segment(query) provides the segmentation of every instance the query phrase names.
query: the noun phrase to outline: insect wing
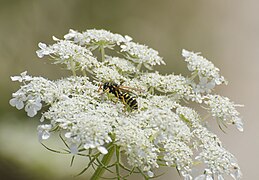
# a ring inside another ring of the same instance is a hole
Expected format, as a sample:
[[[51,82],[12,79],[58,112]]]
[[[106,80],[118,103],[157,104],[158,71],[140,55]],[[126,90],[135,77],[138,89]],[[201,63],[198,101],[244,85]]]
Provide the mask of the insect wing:
[[[145,91],[141,89],[137,88],[134,88],[126,86],[119,86],[118,89],[125,92],[126,92],[135,94],[137,94],[132,91],[136,91],[141,93],[144,93]]]

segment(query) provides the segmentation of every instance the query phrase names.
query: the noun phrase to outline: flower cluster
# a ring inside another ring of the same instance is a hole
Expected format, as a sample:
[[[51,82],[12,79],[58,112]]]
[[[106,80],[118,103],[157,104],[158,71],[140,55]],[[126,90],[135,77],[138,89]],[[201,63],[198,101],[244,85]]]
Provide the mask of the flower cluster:
[[[22,82],[21,88],[13,94],[10,104],[20,110],[24,108],[29,117],[33,117],[41,110],[41,116],[40,120],[42,124],[38,126],[38,135],[41,142],[49,138],[55,133],[60,132],[62,140],[68,148],[66,152],[76,155],[83,155],[89,158],[88,168],[92,167],[96,170],[92,178],[97,179],[105,169],[114,173],[118,179],[124,179],[133,173],[139,173],[147,179],[156,176],[154,170],[162,166],[175,167],[185,180],[193,179],[192,171],[197,163],[203,163],[205,167],[204,172],[194,179],[201,180],[217,178],[223,180],[225,175],[231,175],[235,180],[241,177],[240,169],[233,155],[224,148],[218,137],[207,129],[198,112],[185,105],[187,101],[193,101],[206,108],[211,117],[216,119],[225,126],[229,124],[235,124],[239,130],[243,130],[243,124],[236,109],[236,105],[226,97],[219,96],[211,93],[214,86],[227,82],[219,73],[218,69],[209,61],[196,53],[183,50],[182,54],[192,75],[188,77],[172,74],[164,75],[152,70],[154,65],[161,65],[165,63],[155,50],[146,46],[133,42],[129,36],[124,36],[104,30],[97,30],[93,29],[81,33],[73,30],[64,36],[64,40],[54,38],[55,43],[51,45],[39,43],[38,57],[50,56],[56,64],[63,64],[67,70],[72,71],[72,76],[54,80],[49,80],[42,77],[33,77],[24,72],[19,76],[11,77],[12,81]],[[121,156],[125,156],[127,161],[122,163]],[[43,104],[46,108],[43,112],[42,108]],[[111,158],[114,154],[115,162]],[[196,77],[200,78],[197,84]]]
[[[69,41],[61,40],[56,39],[58,38],[52,38],[57,41],[57,43],[53,45],[47,46],[47,45],[43,43],[39,43],[38,47],[41,49],[36,52],[39,58],[40,57],[41,58],[47,55],[51,56],[55,60],[54,64],[64,64],[68,70],[73,70],[73,71],[79,68],[81,70],[85,70],[87,71],[91,69],[100,63],[97,60],[93,55],[91,51],[85,48],[75,44]]]
[[[231,124],[235,124],[238,130],[243,131],[243,121],[242,123],[240,116],[239,118],[239,113],[236,109],[235,107],[238,106],[243,106],[235,104],[228,99],[230,98],[219,96],[221,95],[214,95],[210,94],[206,96],[206,98],[205,105],[206,103],[209,107],[209,109],[213,117],[218,118],[220,119],[222,123]]]
[[[127,36],[123,37],[123,36],[119,34],[115,34],[105,30],[101,30],[91,29],[86,31],[82,33],[78,32],[74,30],[70,29],[68,34],[67,34],[63,37],[67,40],[73,40],[73,42],[82,46],[88,46],[89,49],[89,46],[91,50],[95,49],[100,45],[105,45],[105,47],[110,48],[111,48],[115,45],[119,45],[126,42],[131,41],[131,37]]]
[[[153,49],[147,47],[147,46],[132,42],[126,42],[126,43],[120,46],[122,52],[126,52],[127,54],[127,58],[139,64],[143,64],[148,68],[151,66],[158,64],[158,65],[163,64],[165,64],[161,57],[159,55],[158,57],[158,52]]]
[[[214,66],[214,64],[203,57],[197,54],[199,54],[200,53],[195,53],[187,51],[188,50],[183,50],[182,52],[182,56],[186,58],[185,61],[188,63],[187,66],[190,71],[193,72],[194,78],[197,74],[199,78],[199,84],[194,84],[194,90],[201,93],[207,92],[210,93],[211,91],[215,86],[215,85],[219,85],[223,83],[227,83],[227,82],[223,76],[220,76],[218,68]]]

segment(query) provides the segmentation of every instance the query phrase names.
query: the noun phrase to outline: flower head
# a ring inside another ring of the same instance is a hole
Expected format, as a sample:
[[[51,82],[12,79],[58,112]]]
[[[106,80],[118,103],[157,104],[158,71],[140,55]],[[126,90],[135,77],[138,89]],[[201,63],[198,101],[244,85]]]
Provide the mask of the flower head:
[[[151,48],[148,48],[147,46],[132,42],[127,42],[120,46],[121,48],[121,52],[126,52],[127,54],[126,53],[127,58],[131,60],[135,63],[139,64],[143,64],[145,67],[150,68],[155,65],[165,64],[165,63],[160,56],[159,56],[157,51]]]
[[[95,66],[98,66],[98,62],[97,59],[93,56],[92,52],[87,49],[73,43],[73,42],[62,40],[54,39],[58,42],[54,44],[49,46],[45,45],[47,44],[39,43],[40,50],[36,51],[37,55],[41,58],[47,55],[52,56],[55,60],[55,64],[65,64],[68,70],[74,70],[78,69],[83,70],[87,70],[91,69]]]
[[[104,46],[106,48],[113,48],[114,45],[120,45],[121,43],[131,41],[131,38],[128,36],[123,37],[122,35],[118,34],[111,33],[110,31],[105,30],[101,30],[91,29],[86,31],[82,33],[80,33],[71,29],[68,34],[67,34],[63,37],[67,40],[72,40],[76,43],[82,46],[86,45],[86,46],[90,47],[91,50],[93,50],[100,46]]]
[[[240,117],[239,116],[240,113],[236,110],[236,107],[241,106],[243,105],[237,105],[232,102],[231,102],[229,98],[218,95],[211,95],[211,94],[206,96],[207,100],[205,100],[205,104],[207,104],[208,105],[213,117],[220,119],[222,123],[233,124],[235,124],[238,130],[243,131],[243,123]]]
[[[185,60],[188,64],[187,66],[189,70],[199,77],[199,81],[200,81],[198,85],[194,84],[194,89],[195,91],[203,93],[206,92],[210,93],[213,88],[217,85],[224,83],[226,84],[227,82],[223,76],[220,76],[218,68],[214,66],[214,64],[205,58],[197,54],[200,54],[188,51],[184,49],[183,48],[182,55],[185,59]]]
[[[48,56],[54,60],[54,64],[63,64],[66,69],[71,71],[73,76],[51,81],[42,77],[33,77],[23,73],[19,76],[14,76],[10,78],[23,84],[17,92],[12,94],[13,98],[8,102],[18,109],[24,108],[29,117],[34,117],[40,110],[42,114],[40,121],[45,123],[38,126],[39,141],[50,139],[51,134],[58,132],[67,149],[64,153],[87,156],[90,160],[88,166],[97,169],[96,173],[107,169],[111,172],[115,169],[115,173],[118,178],[124,179],[133,173],[139,172],[146,179],[155,176],[155,169],[162,166],[175,167],[185,180],[192,180],[192,171],[195,167],[197,161],[204,164],[205,169],[195,180],[199,180],[216,178],[223,180],[225,175],[231,175],[235,180],[241,177],[240,169],[233,155],[224,148],[218,137],[207,129],[201,116],[195,109],[190,108],[188,102],[195,102],[202,106],[207,105],[206,109],[214,118],[219,119],[225,124],[235,124],[239,130],[243,130],[243,124],[236,109],[236,105],[226,97],[210,94],[215,86],[226,82],[223,76],[219,76],[219,70],[209,61],[196,53],[183,50],[182,54],[188,64],[188,68],[192,73],[192,77],[185,77],[181,75],[170,74],[164,75],[156,71],[151,71],[154,65],[165,64],[157,51],[145,45],[133,42],[130,37],[112,33],[108,31],[91,29],[81,33],[73,30],[64,36],[64,40],[55,39],[55,44],[49,45],[39,42],[39,49],[36,53],[41,58]],[[127,163],[121,163],[121,156],[125,156]],[[113,154],[116,159],[114,163],[109,162]],[[120,174],[120,170],[125,170],[129,174]],[[199,82],[194,79],[198,76]]]

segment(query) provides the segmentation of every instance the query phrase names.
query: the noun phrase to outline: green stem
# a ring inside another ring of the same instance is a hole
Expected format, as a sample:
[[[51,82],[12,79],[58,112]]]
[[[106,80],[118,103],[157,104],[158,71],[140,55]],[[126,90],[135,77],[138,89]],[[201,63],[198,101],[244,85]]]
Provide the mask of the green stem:
[[[193,72],[191,77],[189,78],[192,82],[198,74],[198,71],[194,71],[196,72]]]
[[[73,77],[74,76],[76,76],[76,74],[75,70],[72,70]]]
[[[137,65],[137,69],[140,71],[142,64],[143,63],[140,63]]]
[[[86,76],[86,72],[87,71],[83,70],[82,71],[83,76]]]
[[[101,163],[102,161],[102,165],[99,165],[97,169],[96,169],[94,174],[93,175],[90,179],[91,180],[97,180],[102,176],[105,171],[105,168],[104,167],[108,165],[114,153],[115,149],[116,148],[111,147],[113,148],[110,148],[107,154],[103,156]]]
[[[103,45],[100,46],[101,56],[101,60],[104,61],[105,59],[105,50]]]
[[[120,170],[119,172],[120,164],[120,147],[119,146],[115,146],[116,150],[116,159],[117,157],[116,164],[116,169],[117,179],[120,180]]]
[[[71,59],[70,61],[71,70],[74,77],[75,76],[76,76],[75,68],[75,64]]]

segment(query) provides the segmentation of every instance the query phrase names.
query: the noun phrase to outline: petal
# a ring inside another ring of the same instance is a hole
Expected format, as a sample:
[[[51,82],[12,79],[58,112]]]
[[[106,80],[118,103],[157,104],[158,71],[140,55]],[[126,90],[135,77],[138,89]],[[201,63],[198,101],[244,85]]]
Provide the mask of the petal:
[[[11,76],[11,80],[13,81],[17,81],[22,82],[22,78],[19,76]]]
[[[151,171],[148,171],[147,173],[148,177],[153,177],[154,175],[155,174]]]
[[[17,100],[16,98],[11,98],[13,99],[9,100],[9,104],[14,107],[16,106]]]
[[[17,101],[16,106],[17,109],[20,110],[24,107],[24,105],[23,101]]]
[[[182,51],[182,56],[186,58],[190,56],[190,52],[184,49]]]
[[[47,131],[43,131],[42,135],[42,139],[45,140],[49,138],[50,137],[50,133]]]
[[[39,58],[43,58],[44,57],[44,53],[43,52],[45,51],[41,50],[37,50],[36,53]]]
[[[30,117],[34,117],[37,113],[37,111],[33,108],[29,107],[31,108],[26,108],[25,106],[25,111],[26,111],[28,116]]]
[[[97,147],[97,149],[103,154],[107,154],[108,152],[106,148],[102,146]]]

